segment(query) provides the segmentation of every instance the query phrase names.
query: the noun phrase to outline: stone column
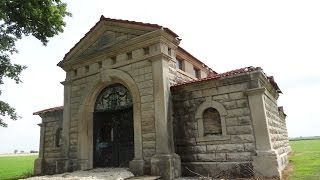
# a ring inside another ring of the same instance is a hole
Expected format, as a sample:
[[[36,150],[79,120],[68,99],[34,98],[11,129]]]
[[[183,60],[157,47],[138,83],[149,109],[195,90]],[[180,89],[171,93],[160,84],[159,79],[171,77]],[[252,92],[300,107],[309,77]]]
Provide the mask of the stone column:
[[[168,61],[170,57],[166,57],[164,55],[160,57],[153,60],[152,64],[154,88],[155,118],[156,140],[156,153],[151,159],[151,174],[160,176],[166,180],[170,180],[180,176],[181,174],[181,164],[180,157],[174,153],[174,147],[172,131],[173,125],[170,118],[169,106],[170,102],[169,72]]]
[[[62,148],[61,146],[62,156],[64,160],[65,158],[65,171],[69,170],[68,169],[69,163],[69,138],[70,122],[71,118],[70,105],[71,87],[70,83],[66,82],[64,82],[64,105],[63,114],[62,133]]]
[[[129,167],[131,172],[135,175],[144,175],[144,169],[145,161],[143,160],[142,149],[142,145],[141,126],[141,114],[136,112],[141,112],[140,103],[141,102],[134,102],[133,107],[133,111],[134,111],[133,115],[134,121],[134,143],[135,145],[134,158],[133,160],[129,162]]]
[[[255,139],[256,145],[256,156],[253,157],[253,165],[256,176],[275,177],[281,177],[281,172],[279,169],[277,158],[277,154],[275,152],[272,148],[271,140],[269,132],[268,124],[266,116],[265,104],[264,99],[264,94],[266,90],[263,86],[262,88],[258,88],[250,89],[246,91],[246,95],[248,96],[249,104],[251,112],[251,116],[253,125]]]
[[[34,175],[40,175],[44,173],[44,155],[45,141],[45,137],[46,123],[41,123],[43,124],[38,124],[40,127],[40,139],[39,150],[39,154],[38,158],[34,161]]]
[[[93,105],[82,104],[84,105],[80,105],[82,111],[80,111],[79,117],[78,132],[78,144],[77,142],[78,150],[78,161],[81,170],[89,169],[93,168],[93,112],[90,107]]]

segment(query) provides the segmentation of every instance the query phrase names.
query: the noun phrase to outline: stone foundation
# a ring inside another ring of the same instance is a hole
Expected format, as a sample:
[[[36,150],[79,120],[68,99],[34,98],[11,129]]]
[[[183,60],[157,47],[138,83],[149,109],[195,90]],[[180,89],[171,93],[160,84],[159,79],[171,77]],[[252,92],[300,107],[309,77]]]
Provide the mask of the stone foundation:
[[[181,176],[181,162],[180,157],[176,154],[157,154],[151,158],[151,174],[160,176],[165,179],[174,179]]]
[[[200,176],[218,178],[239,178],[239,177],[243,178],[252,177],[254,174],[251,162],[190,162],[186,163],[182,163],[182,167],[181,167],[183,175],[185,176],[189,176],[193,177],[195,176],[199,177]]]

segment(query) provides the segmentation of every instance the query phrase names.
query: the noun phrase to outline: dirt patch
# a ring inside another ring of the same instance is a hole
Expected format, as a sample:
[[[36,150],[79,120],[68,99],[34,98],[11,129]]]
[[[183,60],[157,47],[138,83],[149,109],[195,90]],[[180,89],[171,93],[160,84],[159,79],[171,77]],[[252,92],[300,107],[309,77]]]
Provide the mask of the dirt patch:
[[[294,169],[294,167],[292,163],[290,161],[289,163],[285,169],[283,170],[282,174],[283,180],[290,180],[290,176],[292,173]]]

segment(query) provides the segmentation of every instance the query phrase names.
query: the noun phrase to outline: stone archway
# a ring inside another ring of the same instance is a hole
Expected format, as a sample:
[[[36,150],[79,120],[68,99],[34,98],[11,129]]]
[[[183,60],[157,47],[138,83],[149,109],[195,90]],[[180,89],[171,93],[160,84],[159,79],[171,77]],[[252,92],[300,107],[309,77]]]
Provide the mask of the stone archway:
[[[101,72],[100,80],[98,78],[94,84],[95,84],[87,94],[85,99],[81,105],[79,111],[80,115],[79,126],[78,143],[79,157],[81,166],[80,169],[88,169],[93,168],[93,115],[95,103],[98,96],[101,91],[106,87],[110,85],[118,83],[124,86],[131,92],[132,98],[133,117],[134,137],[134,159],[130,162],[129,166],[131,171],[136,174],[143,174],[144,165],[144,161],[142,155],[142,146],[141,125],[140,94],[137,86],[134,80],[126,73],[120,70],[112,69],[108,69]]]
[[[128,167],[131,160],[133,160],[134,154],[134,138],[132,102],[132,98],[131,94],[126,87],[121,84],[113,84],[108,86],[101,91],[96,101],[94,110],[93,123],[93,167]]]

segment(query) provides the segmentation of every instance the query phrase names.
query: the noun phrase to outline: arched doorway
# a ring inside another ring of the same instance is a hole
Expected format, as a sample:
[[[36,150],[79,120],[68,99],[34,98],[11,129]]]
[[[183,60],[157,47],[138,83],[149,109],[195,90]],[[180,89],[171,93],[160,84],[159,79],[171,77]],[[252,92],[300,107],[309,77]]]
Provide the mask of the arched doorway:
[[[132,97],[130,93],[126,87],[121,84],[114,84],[103,89],[97,98],[94,109],[93,124],[93,167],[128,167],[130,162],[134,156],[134,139],[133,116],[133,108]]]

